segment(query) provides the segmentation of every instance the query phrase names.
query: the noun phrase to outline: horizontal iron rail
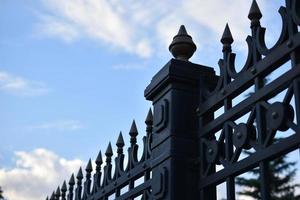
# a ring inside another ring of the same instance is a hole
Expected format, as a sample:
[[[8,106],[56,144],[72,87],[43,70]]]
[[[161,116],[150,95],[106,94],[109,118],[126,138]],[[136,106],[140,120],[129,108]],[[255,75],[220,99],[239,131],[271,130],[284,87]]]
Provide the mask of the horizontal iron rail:
[[[143,192],[151,187],[151,180],[149,180],[139,185],[133,189],[127,192],[123,195],[120,195],[122,196],[116,198],[115,200],[127,200],[127,199],[136,197],[142,194],[143,194]]]
[[[298,127],[298,131],[294,134],[286,138],[279,142],[259,151],[248,157],[238,162],[229,165],[223,169],[213,174],[206,177],[201,177],[200,182],[200,189],[213,185],[217,185],[225,181],[227,177],[232,176],[237,176],[245,172],[246,172],[255,167],[258,166],[259,162],[267,160],[270,160],[288,153],[298,148],[300,144],[300,136],[299,125]]]

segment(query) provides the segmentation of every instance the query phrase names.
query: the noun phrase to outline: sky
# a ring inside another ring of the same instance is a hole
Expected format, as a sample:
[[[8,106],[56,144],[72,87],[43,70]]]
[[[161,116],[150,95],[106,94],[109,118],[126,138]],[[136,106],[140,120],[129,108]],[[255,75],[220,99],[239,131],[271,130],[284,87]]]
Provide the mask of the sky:
[[[109,141],[115,142],[120,131],[124,132],[125,140],[129,141],[127,134],[134,118],[140,131],[139,140],[143,136],[145,127],[144,120],[151,103],[145,100],[143,93],[154,74],[172,58],[167,48],[182,23],[197,44],[197,51],[190,61],[213,67],[219,72],[217,65],[218,59],[222,57],[220,39],[226,23],[230,26],[234,38],[233,51],[238,54],[237,64],[242,66],[247,54],[246,37],[250,32],[247,16],[251,0],[166,0],[162,1],[150,0],[32,0],[0,0],[0,106],[1,110],[0,121],[0,183],[8,200],[33,200],[42,199],[66,179],[90,158],[94,159],[100,149],[105,150]],[[274,44],[280,32],[281,21],[277,12],[284,0],[257,0],[263,14],[262,25],[268,28],[266,35],[268,44]]]

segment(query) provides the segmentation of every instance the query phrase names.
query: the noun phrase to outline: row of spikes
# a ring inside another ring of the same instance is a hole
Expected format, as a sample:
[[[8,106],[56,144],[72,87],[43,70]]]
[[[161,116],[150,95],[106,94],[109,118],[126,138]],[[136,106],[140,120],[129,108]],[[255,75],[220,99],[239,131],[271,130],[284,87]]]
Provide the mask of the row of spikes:
[[[296,9],[297,5],[297,0],[286,0],[286,7],[280,7],[279,11],[283,20],[283,25],[280,37],[276,44],[272,48],[268,49],[265,43],[265,28],[261,27],[260,20],[263,16],[257,3],[256,0],[253,0],[248,16],[251,22],[251,29],[252,33],[250,37],[249,35],[246,40],[248,45],[248,53],[247,60],[241,71],[237,73],[235,65],[235,60],[236,54],[232,53],[232,49],[231,46],[234,41],[228,24],[226,24],[223,34],[220,41],[223,45],[223,59],[220,59],[219,63],[221,76],[213,94],[226,86],[242,72],[250,69],[252,73],[256,73],[256,69],[252,67],[258,62],[258,61],[262,59],[262,55],[267,55],[273,49],[284,43],[287,39],[291,38],[298,32],[297,25],[300,26],[299,14]],[[286,45],[291,45],[288,41]]]
[[[130,146],[128,149],[128,163],[126,169],[123,168],[124,160],[123,148],[125,145],[121,131],[116,143],[117,149],[117,155],[115,159],[115,171],[112,177],[112,165],[111,163],[113,154],[112,147],[110,141],[105,153],[106,159],[106,164],[104,168],[102,184],[101,183],[101,178],[102,174],[101,170],[101,166],[103,163],[101,151],[99,153],[95,161],[96,165],[96,171],[93,177],[93,185],[92,187],[91,174],[93,170],[91,158],[88,163],[85,169],[86,173],[86,178],[82,189],[82,183],[83,175],[81,166],[76,176],[77,182],[75,193],[74,192],[75,179],[74,174],[72,174],[68,184],[69,184],[68,194],[66,197],[67,189],[66,181],[63,182],[62,187],[58,187],[57,190],[52,193],[50,199],[47,196],[46,200],[72,200],[75,195],[75,200],[85,200],[90,196],[98,191],[105,186],[109,185],[112,181],[117,179],[123,175],[127,176],[125,172],[129,171],[137,165],[149,159],[151,154],[150,143],[153,126],[153,116],[151,108],[150,109],[145,120],[146,128],[146,136],[143,137],[144,148],[142,157],[139,161],[137,157],[138,147],[136,138],[138,134],[138,132],[135,121],[133,120],[129,133],[130,137]],[[83,194],[81,193],[83,188]]]

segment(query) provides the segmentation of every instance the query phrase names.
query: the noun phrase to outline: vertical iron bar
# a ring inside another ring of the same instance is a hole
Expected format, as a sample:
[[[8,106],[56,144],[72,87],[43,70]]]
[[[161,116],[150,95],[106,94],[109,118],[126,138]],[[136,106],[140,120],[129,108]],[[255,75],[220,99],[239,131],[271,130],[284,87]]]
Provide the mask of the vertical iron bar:
[[[229,69],[228,62],[229,56],[232,52],[231,44],[232,44],[234,40],[233,40],[231,32],[228,25],[227,23],[221,39],[221,43],[223,44],[223,63],[224,61],[223,70],[224,71],[223,78],[223,95],[227,95],[225,90],[227,85],[231,82],[231,78],[228,73],[228,67]],[[225,138],[225,157],[227,161],[230,161],[233,154],[232,129],[226,122],[223,127],[224,128]],[[234,200],[235,200],[235,178],[234,176],[230,176],[226,178],[227,199]],[[227,96],[224,100],[224,113],[225,113],[232,108],[232,97]]]
[[[262,107],[258,102],[255,106],[257,133],[258,141],[261,146],[262,144],[263,146],[266,135],[266,121],[263,108]],[[269,190],[268,167],[268,161],[263,161],[259,163],[259,164],[261,195],[262,200],[269,200],[270,198]],[[257,40],[258,35],[257,34],[257,29],[262,26],[260,26],[260,20],[262,17],[262,15],[256,1],[253,1],[253,3],[249,13],[248,17],[251,21],[251,26],[252,38],[255,40],[253,41]],[[257,47],[255,41],[252,45],[253,57],[252,56],[253,66],[255,66],[258,61],[260,61],[262,57],[260,53],[258,52]],[[264,85],[264,77],[256,77],[254,80],[255,92],[261,89]]]
[[[269,186],[268,170],[269,166],[268,161],[263,161],[259,163],[260,176],[261,196],[262,200],[268,200],[270,199]],[[266,119],[264,117],[264,111],[260,104],[257,104],[256,107],[256,120],[257,128],[258,140],[259,144],[263,145],[266,135],[265,121]],[[261,77],[257,77],[256,79],[255,77],[255,92],[259,90],[259,89],[263,87],[264,83],[263,79]]]
[[[294,99],[295,105],[297,125],[299,126],[300,124],[300,78],[298,78],[293,80],[293,89],[295,97]],[[292,68],[296,67],[296,65],[300,63],[300,48],[297,49],[291,53],[291,66]],[[300,145],[299,147],[299,154],[300,152]]]
[[[298,25],[294,23],[292,16],[293,9],[292,8],[291,1],[287,0],[286,1],[286,5],[288,12],[289,16],[288,20],[288,24],[289,30],[288,28],[289,36],[289,41],[287,42],[287,46],[289,47],[293,47],[293,42],[292,40],[293,36],[299,32],[298,29]],[[299,103],[300,99],[300,78],[297,78],[293,80],[293,86],[295,98],[295,102],[296,116],[297,124],[299,127],[300,123],[300,107]],[[300,63],[300,46],[290,53],[291,66],[292,68],[296,67],[296,65]],[[300,152],[300,145],[299,147],[299,154]]]
[[[232,128],[227,124],[225,124],[225,141],[226,147],[225,151],[226,159],[230,161],[233,154],[233,150],[232,133],[233,135]],[[235,178],[231,176],[226,179],[227,189],[227,199],[234,200],[235,200]],[[227,97],[224,101],[224,112],[228,111],[231,107],[232,109],[232,100],[228,98]]]
[[[225,124],[225,137],[226,151],[225,149],[226,159],[230,161],[233,154],[233,150],[232,133],[232,128],[227,124]],[[227,199],[234,200],[235,200],[235,178],[231,176],[226,179],[227,189]],[[225,112],[231,108],[232,106],[232,101],[226,98],[224,102],[224,110]]]
[[[206,161],[205,160],[205,146],[203,142],[202,143],[201,131],[201,127],[202,127],[209,122],[215,119],[213,114],[207,114],[204,116],[199,117],[199,125],[200,129],[199,139],[200,157],[200,177],[201,179],[204,175],[207,165]],[[209,199],[210,200],[216,200],[217,198],[216,186],[214,185],[207,188],[201,188],[200,193],[200,198],[201,200],[205,200]],[[212,174],[215,173],[215,167],[212,167],[208,174]]]
[[[120,196],[120,189],[117,187],[116,186],[115,195],[116,198]]]

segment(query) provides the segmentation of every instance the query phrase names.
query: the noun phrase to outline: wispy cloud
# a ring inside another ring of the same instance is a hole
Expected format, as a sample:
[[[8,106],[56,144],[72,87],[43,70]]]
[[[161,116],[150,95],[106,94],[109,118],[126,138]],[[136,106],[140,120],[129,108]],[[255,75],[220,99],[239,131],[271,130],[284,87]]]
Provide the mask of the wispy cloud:
[[[30,130],[37,130],[35,129],[46,130],[63,131],[77,131],[83,128],[84,127],[82,123],[80,121],[76,120],[56,120],[58,121],[44,122],[39,124],[33,125],[26,127]]]
[[[128,52],[136,54],[144,58],[146,58],[150,56],[152,52],[150,41],[145,37],[142,38],[138,37],[138,33],[133,21],[134,21],[133,16],[128,16],[127,9],[122,5],[116,1],[96,0],[63,0],[65,1],[57,0],[43,0],[44,4],[49,12],[41,14],[41,22],[38,26],[41,32],[55,37],[59,37],[68,42],[80,37],[87,37],[97,41],[101,41],[114,48],[121,48]]]
[[[56,20],[55,18],[48,16],[42,16],[42,19],[43,23],[39,24],[37,27],[41,34],[52,37],[58,37],[62,39],[64,41],[68,43],[70,43],[74,41],[79,38],[79,33],[77,29],[71,24],[69,24],[63,21]]]
[[[26,152],[22,151],[15,152],[15,158],[16,162],[14,167],[9,169],[0,168],[0,183],[3,188],[4,192],[4,196],[11,200],[34,200],[45,199],[45,195],[51,194],[55,186],[61,185],[64,179],[69,179],[71,173],[76,172],[83,163],[84,162],[78,159],[68,160],[58,155],[53,152],[43,148],[39,148],[34,150],[30,152]]]
[[[215,44],[220,38],[226,23],[229,22],[231,28],[238,48],[246,46],[245,40],[246,35],[250,33],[249,22],[247,15],[252,1],[217,0],[207,1],[190,0],[182,1],[175,1],[171,0],[159,1],[152,0],[142,1],[128,0],[130,1],[104,0],[42,0],[43,4],[47,11],[41,14],[41,19],[40,28],[41,32],[51,36],[58,37],[68,42],[81,38],[88,38],[118,49],[138,55],[143,58],[149,58],[152,54],[161,51],[159,50],[168,45],[181,24],[187,24],[189,32],[192,34],[200,46],[205,46],[208,44]],[[265,2],[261,0],[258,2],[263,11]],[[215,14],[222,11],[222,14]]]
[[[46,87],[44,83],[30,80],[8,73],[9,72],[0,71],[0,91],[20,96],[38,96],[47,94],[49,92],[49,88]]]

